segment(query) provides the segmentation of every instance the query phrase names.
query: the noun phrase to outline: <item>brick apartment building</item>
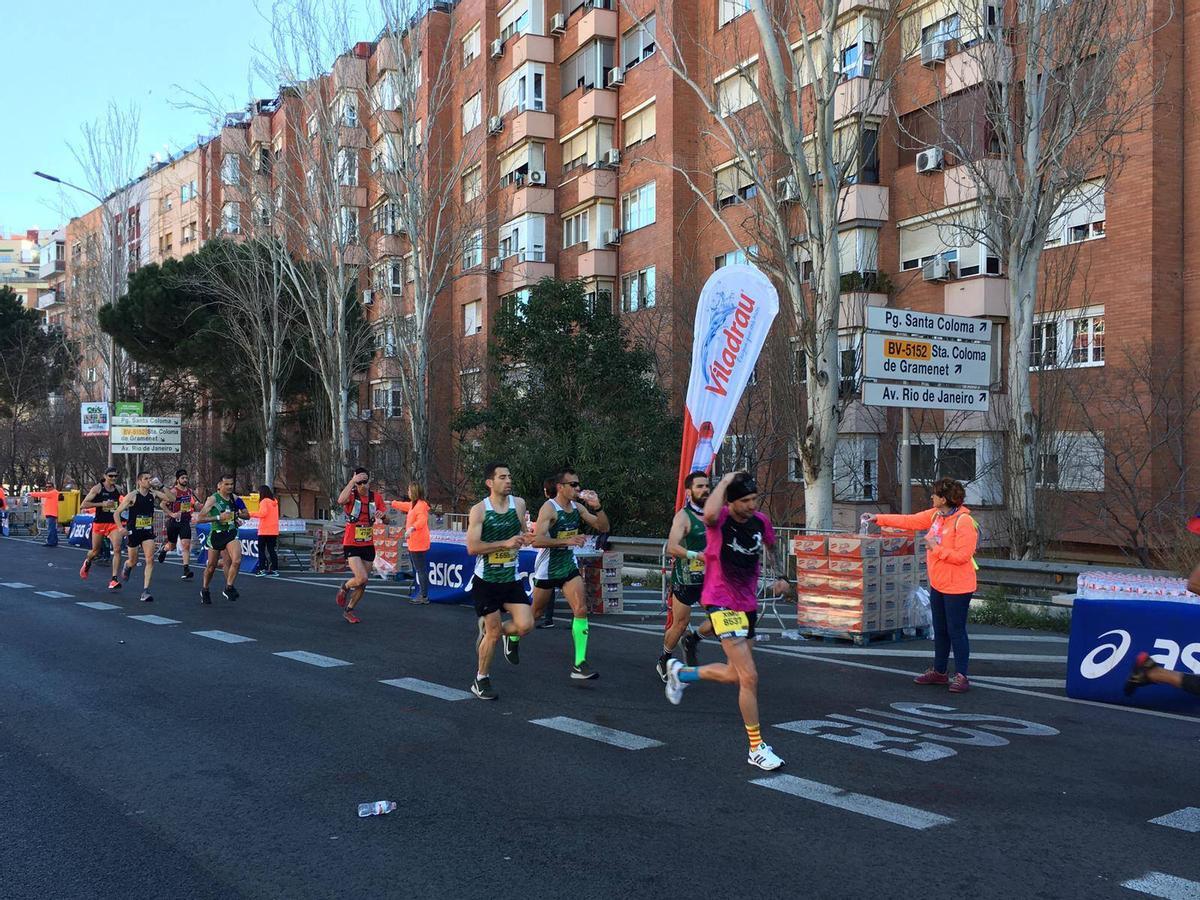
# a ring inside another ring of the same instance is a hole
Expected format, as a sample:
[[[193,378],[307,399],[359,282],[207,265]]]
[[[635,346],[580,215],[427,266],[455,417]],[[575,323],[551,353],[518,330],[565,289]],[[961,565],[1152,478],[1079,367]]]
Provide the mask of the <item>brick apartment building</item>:
[[[642,25],[614,0],[463,0],[431,5],[422,57],[426,84],[438,64],[452,67],[454,98],[444,113],[410,141],[478,147],[478,162],[463,175],[463,192],[479,202],[480,241],[464,251],[460,271],[434,312],[433,334],[451,350],[436,357],[432,374],[433,492],[451,505],[458,474],[447,420],[456,406],[485,399],[481,364],[496,314],[545,276],[582,280],[593,300],[618,310],[635,335],[652,335],[662,361],[659,376],[678,407],[688,378],[691,318],[699,288],[714,269],[745,257],[695,196],[684,173],[704,170],[719,215],[734,215],[754,202],[754,186],[719,158],[705,134],[711,121],[692,90],[669,73],[659,48],[674,35],[688,39],[680,54],[700,71],[715,47],[753,48],[755,28],[741,0],[634,1]],[[918,112],[938,94],[969,102],[983,75],[969,49],[992,35],[965,33],[954,2],[906,3],[895,41],[904,43],[888,107],[882,104],[842,217],[842,270],[853,275],[838,336],[846,394],[837,467],[837,518],[848,525],[861,511],[897,503],[897,413],[866,407],[857,401],[864,307],[878,304],[991,318],[997,323],[992,413],[917,417],[913,489],[944,471],[968,482],[968,501],[987,524],[1004,506],[998,465],[1003,453],[1004,365],[1008,302],[1002,263],[977,243],[946,240],[945,222],[970,212],[974,198],[960,171],[931,160],[919,140]],[[1125,140],[1128,163],[1113,184],[1091,186],[1052,236],[1045,258],[1048,270],[1070,255],[1073,280],[1050,290],[1033,338],[1039,372],[1093,380],[1117,347],[1149,341],[1166,357],[1181,358],[1200,323],[1193,279],[1179,277],[1190,225],[1182,216],[1184,176],[1200,165],[1189,117],[1162,112],[1179,97],[1183,69],[1169,66],[1148,129]],[[311,101],[291,89],[229,117],[219,135],[150,175],[136,222],[124,200],[125,228],[140,228],[142,261],[182,255],[217,234],[242,235],[271,220],[264,203]],[[359,43],[332,64],[320,94],[342,117],[341,137],[354,169],[342,182],[342,203],[361,241],[361,287],[369,318],[376,317],[378,293],[405,295],[405,239],[391,230],[376,171],[381,137],[397,128],[388,115],[385,86],[397,65],[386,39]],[[394,460],[386,441],[404,416],[388,336],[381,334],[355,409],[355,452],[379,469]],[[796,449],[785,440],[768,453],[749,415],[727,440],[725,464],[752,462],[773,487],[772,510],[780,520],[801,521],[803,503]],[[883,55],[873,0],[842,0],[839,52],[845,108],[851,109],[874,57]],[[1046,489],[1102,497],[1107,473],[1094,439],[1081,429],[1060,458],[1044,460]],[[1180,50],[1193,23],[1177,17],[1155,33],[1148,52],[1163,59]],[[767,419],[799,404],[797,379],[784,374],[785,391],[766,399]],[[735,108],[750,103],[730,71],[713,76],[714,89]],[[68,280],[79,250],[83,218],[67,228]],[[936,66],[921,60],[920,46],[932,40],[944,48]],[[779,334],[784,351],[766,361],[777,368],[790,366],[787,334]],[[1165,474],[1145,475],[1146,490],[1170,492]],[[944,259],[951,277],[929,277],[927,262]],[[302,513],[319,507],[314,484],[299,505]],[[753,72],[752,49],[728,62]],[[1200,453],[1200,429],[1191,429],[1186,451]]]

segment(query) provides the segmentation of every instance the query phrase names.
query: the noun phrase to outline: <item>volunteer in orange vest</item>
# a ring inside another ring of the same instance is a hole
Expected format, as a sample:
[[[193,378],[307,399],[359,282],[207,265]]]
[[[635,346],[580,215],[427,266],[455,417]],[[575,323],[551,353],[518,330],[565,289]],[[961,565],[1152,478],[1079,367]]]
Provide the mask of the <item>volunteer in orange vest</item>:
[[[968,692],[969,642],[967,628],[969,605],[977,584],[974,556],[978,542],[978,527],[964,504],[966,490],[960,482],[943,477],[932,486],[932,509],[911,515],[874,515],[868,519],[884,527],[926,532],[927,560],[935,647],[934,666],[914,679],[916,684],[948,685],[950,693]],[[948,662],[952,647],[957,671],[952,679],[948,673]]]
[[[58,543],[57,525],[59,510],[59,492],[55,487],[52,479],[47,479],[41,491],[30,492],[29,496],[42,500],[42,513],[46,520],[47,530],[46,547],[56,547]]]
[[[429,507],[422,487],[415,482],[408,485],[408,501],[394,501],[390,504],[392,508],[406,513],[405,540],[416,583],[417,595],[410,598],[410,602],[416,604],[429,604],[428,589],[429,584],[428,563],[428,553],[431,542],[429,526]]]
[[[279,511],[278,502],[269,486],[263,484],[258,490],[260,497],[257,511],[250,513],[251,517],[258,520],[258,530],[257,547],[258,559],[253,573],[257,576],[270,576],[279,577],[278,568],[277,543],[279,534]]]

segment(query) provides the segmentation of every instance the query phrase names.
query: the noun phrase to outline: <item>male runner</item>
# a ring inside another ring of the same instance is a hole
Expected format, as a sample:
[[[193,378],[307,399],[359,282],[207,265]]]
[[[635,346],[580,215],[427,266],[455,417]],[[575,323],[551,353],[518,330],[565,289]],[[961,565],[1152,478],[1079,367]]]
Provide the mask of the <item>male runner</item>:
[[[373,538],[373,525],[386,523],[387,506],[381,494],[370,489],[368,470],[359,466],[339,495],[338,502],[343,508],[347,520],[343,541],[343,555],[350,567],[352,576],[337,592],[336,601],[339,607],[344,607],[343,618],[351,624],[357,624],[361,621],[354,612],[365,591],[375,554]]]
[[[109,590],[118,590],[122,582],[117,578],[120,565],[120,546],[124,533],[113,514],[120,501],[120,492],[116,484],[117,470],[111,466],[105,471],[102,481],[89,491],[80,506],[81,510],[94,509],[94,517],[91,533],[92,548],[87,555],[80,570],[80,577],[87,580],[93,560],[100,554],[104,539],[108,538],[113,547],[112,560],[112,577],[108,585]]]
[[[117,516],[128,509],[130,513],[130,529],[128,539],[128,559],[123,574],[123,580],[127,581],[137,564],[139,549],[144,554],[145,564],[143,579],[144,585],[140,600],[144,602],[152,602],[153,598],[150,592],[150,586],[154,569],[154,549],[155,537],[153,527],[154,512],[157,500],[164,502],[170,498],[170,494],[153,488],[150,473],[144,472],[138,474],[135,490],[124,496],[116,509]]]
[[[554,616],[556,603],[554,591],[552,591],[549,599],[545,606],[545,613],[536,621],[535,628],[540,629],[555,628]],[[557,481],[553,475],[543,480],[543,487],[544,501],[555,498],[557,494]],[[528,529],[532,533],[535,527],[535,523],[528,523]]]
[[[701,600],[728,660],[699,667],[686,667],[677,659],[669,659],[666,695],[671,704],[678,704],[687,685],[701,679],[739,685],[738,700],[749,742],[748,763],[765,770],[777,769],[784,763],[761,738],[757,697],[757,673],[752,654],[757,614],[757,590],[763,545],[774,546],[775,534],[769,519],[757,509],[758,490],[756,482],[748,473],[741,471],[725,475],[706,501],[703,516],[706,528],[705,575]],[[780,580],[773,585],[780,593],[788,590],[788,582]]]
[[[685,478],[686,504],[674,517],[667,543],[667,552],[674,560],[671,577],[671,608],[662,652],[656,666],[657,672],[664,683],[667,679],[667,664],[682,636],[686,663],[689,667],[697,665],[697,646],[701,639],[701,634],[712,636],[712,624],[707,618],[698,630],[688,628],[691,618],[692,607],[700,601],[704,577],[704,556],[706,537],[703,519],[704,504],[710,493],[709,479],[704,471],[693,471]]]
[[[196,523],[211,523],[205,544],[208,554],[202,578],[201,603],[205,605],[211,605],[210,584],[218,565],[221,565],[225,581],[222,596],[229,602],[236,601],[240,595],[235,586],[235,581],[240,570],[241,546],[238,537],[239,521],[249,518],[249,513],[243,501],[233,493],[234,480],[232,475],[223,475],[218,480],[216,493],[210,496],[196,515]]]
[[[594,491],[581,491],[577,474],[569,468],[560,471],[555,478],[557,492],[555,497],[546,501],[540,509],[533,544],[540,551],[536,563],[533,597],[535,618],[539,616],[552,597],[554,589],[561,589],[573,613],[572,634],[574,645],[574,664],[571,671],[571,679],[586,680],[598,677],[598,673],[591,669],[586,658],[588,634],[587,602],[582,578],[575,562],[574,549],[584,545],[585,539],[581,531],[581,523],[585,523],[598,532],[607,532],[610,526],[607,514],[603,512],[600,499]],[[515,654],[518,637],[505,636],[505,657]]]
[[[533,622],[529,600],[518,577],[518,552],[531,541],[524,529],[526,506],[521,498],[512,497],[512,480],[509,468],[504,463],[490,463],[484,472],[489,495],[470,509],[467,533],[467,552],[476,557],[474,573],[469,588],[478,618],[477,672],[470,691],[481,700],[495,700],[498,696],[491,687],[489,671],[496,643],[501,636],[518,638],[532,630]],[[520,663],[514,642],[512,653],[505,651],[506,660],[514,664]],[[501,610],[509,612],[511,620],[501,623]]]
[[[192,533],[191,526],[191,517],[198,500],[198,493],[189,486],[188,472],[181,468],[176,471],[174,484],[166,492],[168,496],[163,502],[162,507],[167,514],[165,542],[159,551],[157,561],[163,563],[168,552],[173,552],[177,546],[181,547],[183,566],[181,580],[188,580],[194,577],[189,565]]]

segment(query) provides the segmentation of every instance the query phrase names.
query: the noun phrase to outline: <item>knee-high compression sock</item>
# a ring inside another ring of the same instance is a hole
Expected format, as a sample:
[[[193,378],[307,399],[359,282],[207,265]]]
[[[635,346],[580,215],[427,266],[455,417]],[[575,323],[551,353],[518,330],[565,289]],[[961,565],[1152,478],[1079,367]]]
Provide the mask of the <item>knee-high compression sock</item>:
[[[691,683],[701,680],[698,667],[683,667],[677,673],[679,681],[685,683]]]
[[[1184,691],[1194,695],[1200,695],[1200,676],[1193,674],[1182,674],[1182,680],[1181,687]]]
[[[575,665],[579,667],[586,659],[588,635],[588,618],[575,617],[572,622],[572,634],[575,651]]]
[[[752,752],[758,748],[762,741],[759,724],[750,725],[748,724],[744,726],[748,736],[750,751]]]

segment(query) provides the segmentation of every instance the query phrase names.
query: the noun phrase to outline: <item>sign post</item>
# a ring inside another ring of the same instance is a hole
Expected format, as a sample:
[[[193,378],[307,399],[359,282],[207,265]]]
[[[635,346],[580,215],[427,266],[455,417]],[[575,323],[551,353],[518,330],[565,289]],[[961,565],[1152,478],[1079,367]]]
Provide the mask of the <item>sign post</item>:
[[[139,454],[179,454],[181,447],[181,417],[177,415],[156,417],[118,415],[113,418],[111,442],[112,453]]]

